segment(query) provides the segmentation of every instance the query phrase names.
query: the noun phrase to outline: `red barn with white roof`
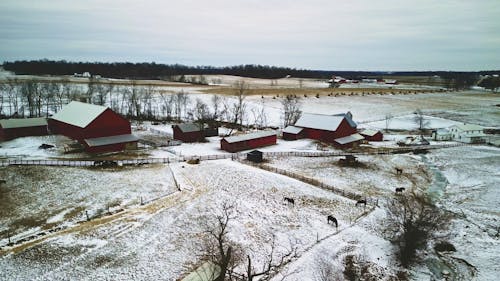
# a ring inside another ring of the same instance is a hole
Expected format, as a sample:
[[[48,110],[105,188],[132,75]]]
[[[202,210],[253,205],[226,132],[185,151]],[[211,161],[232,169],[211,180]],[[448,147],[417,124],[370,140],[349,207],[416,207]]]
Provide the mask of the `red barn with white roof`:
[[[242,135],[228,137],[221,139],[220,143],[221,145],[221,149],[230,152],[234,153],[240,151],[252,149],[260,147],[272,145],[276,144],[277,140],[277,136],[275,131],[261,131],[258,132]]]

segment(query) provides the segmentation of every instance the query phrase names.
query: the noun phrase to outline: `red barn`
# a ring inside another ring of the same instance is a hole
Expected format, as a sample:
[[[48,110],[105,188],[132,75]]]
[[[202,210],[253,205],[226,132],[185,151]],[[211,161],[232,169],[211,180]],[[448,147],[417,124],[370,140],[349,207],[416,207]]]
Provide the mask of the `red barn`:
[[[335,139],[341,138],[347,136],[357,133],[356,129],[357,125],[352,119],[352,114],[349,112],[345,114],[330,115],[312,114],[303,114],[295,124],[294,127],[299,127],[304,129],[300,132],[307,138],[324,141],[330,143],[334,143]]]
[[[138,139],[132,140],[130,122],[107,107],[73,101],[63,108],[48,120],[49,129],[52,133],[63,135],[78,141],[85,147],[87,151],[97,151],[101,152],[108,151],[118,151],[124,149],[124,142],[131,146],[136,145]],[[85,141],[107,137],[119,137],[120,138],[113,138],[102,141],[87,142]]]
[[[357,146],[362,143],[362,142],[364,139],[364,137],[357,133],[344,137],[336,139],[335,140],[333,144],[337,147],[345,149],[346,148],[352,148]]]
[[[276,144],[277,140],[277,136],[275,131],[259,131],[261,132],[252,133],[243,135],[233,136],[221,139],[221,149],[230,152],[234,153],[240,151],[252,149],[260,147],[272,145]]]
[[[172,126],[173,130],[173,139],[180,140],[184,142],[198,142],[203,141],[205,137],[218,136],[218,128],[210,128],[205,124],[202,129],[199,124],[190,123],[186,123]]]
[[[304,132],[303,134],[304,129],[302,128],[297,127],[293,126],[287,126],[283,131],[283,139],[286,140],[295,140],[300,139],[304,137]]]
[[[383,141],[383,135],[381,131],[378,131],[365,129],[358,134],[362,135],[367,141]]]
[[[47,120],[44,118],[27,118],[25,119],[8,119],[0,120],[0,141],[4,141],[14,139],[19,137],[32,136],[40,136],[48,134],[47,124]]]

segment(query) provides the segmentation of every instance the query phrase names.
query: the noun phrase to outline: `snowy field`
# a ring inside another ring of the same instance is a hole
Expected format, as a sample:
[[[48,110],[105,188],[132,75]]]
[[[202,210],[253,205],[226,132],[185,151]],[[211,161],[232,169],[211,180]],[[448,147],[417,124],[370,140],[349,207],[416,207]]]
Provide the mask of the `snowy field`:
[[[234,206],[236,217],[230,222],[229,239],[260,266],[269,251],[273,234],[278,246],[276,256],[296,245],[299,254],[274,280],[312,280],[317,277],[319,260],[326,257],[336,263],[336,270],[342,270],[342,258],[349,254],[357,254],[369,261],[378,280],[392,280],[400,269],[394,255],[394,245],[384,237],[381,224],[385,217],[382,200],[393,198],[396,187],[429,192],[440,206],[454,213],[449,241],[455,245],[457,252],[446,254],[446,262],[454,264],[456,271],[473,271],[475,276],[463,280],[495,280],[500,269],[496,262],[500,250],[498,221],[500,149],[487,146],[468,146],[430,151],[427,155],[400,155],[360,156],[361,167],[353,168],[339,166],[336,158],[308,158],[304,157],[272,158],[265,164],[317,179],[338,188],[380,198],[382,205],[365,216],[363,207],[356,208],[353,201],[296,180],[230,160],[203,161],[198,166],[182,163],[119,168],[114,169],[0,166],[0,179],[6,180],[0,189],[0,280],[178,280],[202,263],[205,231],[224,201]],[[490,93],[467,91],[447,93],[427,93],[406,95],[326,96],[302,98],[302,112],[332,114],[350,111],[361,128],[385,129],[385,116],[389,113],[393,115],[388,128],[395,130],[414,130],[413,111],[422,109],[431,128],[441,128],[464,122],[487,126],[500,125],[499,96]],[[68,139],[49,136],[24,138],[1,143],[0,157],[22,159],[48,159],[63,157],[83,157],[77,154],[62,155],[61,148]],[[219,137],[210,137],[206,143],[185,144],[140,151],[151,158],[221,154]],[[257,95],[247,97],[247,124],[252,122],[252,109],[256,112],[263,108],[267,116],[267,125],[281,127],[281,100]],[[278,140],[278,144],[260,149],[264,151],[317,151],[317,143],[310,140],[288,141]],[[145,122],[133,128],[139,137],[151,135],[162,138],[172,134],[171,124],[155,125]],[[60,226],[65,229],[13,247],[5,247],[8,235],[17,238]],[[324,87],[321,80],[278,79],[278,86],[289,87]],[[411,280],[425,280],[441,278],[424,264],[411,270]],[[201,92],[204,87],[190,87],[181,88],[190,95],[191,105],[198,99],[210,105],[212,96]],[[236,81],[236,77],[214,77],[214,82],[229,85]],[[326,223],[326,215],[334,215],[340,222],[338,230]],[[249,84],[265,88],[270,81],[248,78]],[[402,135],[389,135],[382,146],[392,146]],[[56,149],[41,150],[37,147],[42,143],[59,144]],[[181,89],[176,86],[163,86],[162,91],[173,94]],[[284,197],[295,198],[295,206],[285,205]],[[101,215],[87,222],[85,213]],[[395,175],[395,167],[403,168],[403,175]],[[140,205],[141,197],[147,204]],[[107,215],[108,206],[113,214]],[[471,266],[459,260],[465,259]]]

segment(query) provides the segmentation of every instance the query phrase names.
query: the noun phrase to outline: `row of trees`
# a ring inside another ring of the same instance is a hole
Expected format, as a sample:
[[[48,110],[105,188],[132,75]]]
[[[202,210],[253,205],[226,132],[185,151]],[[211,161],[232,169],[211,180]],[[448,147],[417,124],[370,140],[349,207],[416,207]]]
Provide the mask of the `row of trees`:
[[[171,92],[156,86],[128,85],[118,85],[103,83],[91,78],[86,84],[79,84],[64,80],[56,82],[42,82],[35,80],[25,80],[9,79],[4,83],[0,85],[0,116],[9,117],[45,117],[56,112],[69,101],[76,100],[110,107],[115,111],[131,119],[139,120],[163,120],[192,121],[197,122],[202,126],[207,123],[222,122],[234,125],[233,127],[253,126],[259,128],[268,127],[268,115],[265,108],[263,98],[260,104],[249,104],[247,101],[249,85],[243,81],[236,82],[233,86],[233,96],[212,95],[209,99],[194,98],[184,91]],[[283,110],[282,114],[284,127],[294,123],[300,116],[300,99],[295,96],[286,96],[282,101]]]

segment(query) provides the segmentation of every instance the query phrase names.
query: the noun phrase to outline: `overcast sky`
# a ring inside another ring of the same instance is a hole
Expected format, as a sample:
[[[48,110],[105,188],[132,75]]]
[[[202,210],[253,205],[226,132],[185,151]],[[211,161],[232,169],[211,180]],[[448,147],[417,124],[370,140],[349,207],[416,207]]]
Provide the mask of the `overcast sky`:
[[[172,63],[221,66],[243,64],[261,64],[325,70],[483,70],[500,69],[500,0],[423,0],[415,1],[393,0],[309,0],[305,1],[281,0],[181,0],[174,1],[156,0],[91,0],[79,1],[57,0],[0,0],[0,61],[8,61],[22,59],[62,59],[74,61],[118,61]]]

